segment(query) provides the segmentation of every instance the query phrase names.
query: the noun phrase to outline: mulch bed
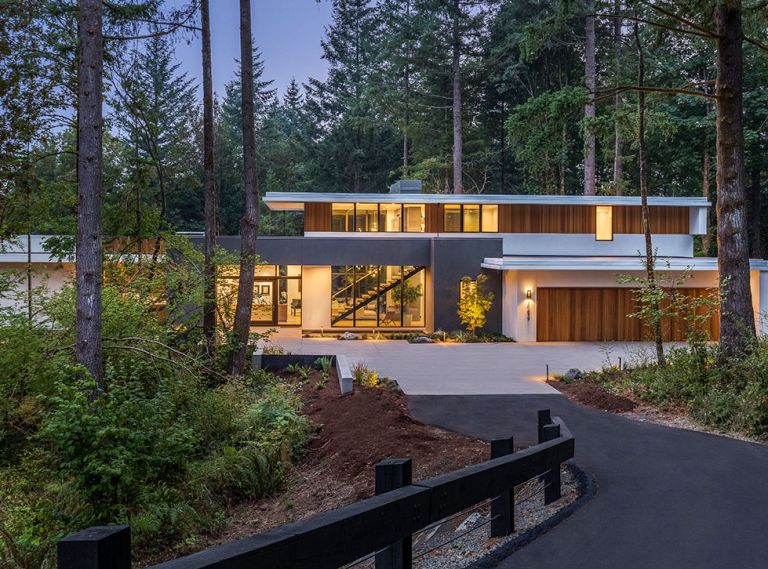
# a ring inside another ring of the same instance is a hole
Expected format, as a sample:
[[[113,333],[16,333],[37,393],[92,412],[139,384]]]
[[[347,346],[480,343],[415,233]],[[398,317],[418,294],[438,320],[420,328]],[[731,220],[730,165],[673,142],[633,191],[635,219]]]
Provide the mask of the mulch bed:
[[[356,385],[353,394],[341,397],[334,372],[323,389],[314,389],[320,374],[315,371],[302,389],[305,414],[320,427],[283,493],[270,499],[239,505],[231,514],[231,521],[217,542],[229,541],[348,504],[374,494],[374,464],[386,458],[411,458],[413,462],[413,479],[420,480],[487,460],[490,452],[488,443],[435,428],[416,421],[408,413],[404,395],[386,387],[366,389]]]
[[[637,403],[625,397],[610,392],[597,382],[584,380],[576,380],[570,383],[566,383],[559,381],[551,381],[548,383],[572,400],[585,405],[610,412],[621,413],[632,411],[638,407]]]

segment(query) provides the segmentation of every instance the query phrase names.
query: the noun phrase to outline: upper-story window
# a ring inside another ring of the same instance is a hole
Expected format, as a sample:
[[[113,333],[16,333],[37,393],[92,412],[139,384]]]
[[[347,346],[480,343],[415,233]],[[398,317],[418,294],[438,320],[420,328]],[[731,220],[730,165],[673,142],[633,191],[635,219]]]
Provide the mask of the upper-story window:
[[[375,232],[379,231],[379,225],[378,204],[358,203],[355,206],[355,231],[360,232]]]
[[[613,240],[613,206],[597,205],[596,210],[595,238],[599,241],[609,241]]]
[[[448,232],[498,232],[498,206],[490,204],[447,204],[443,205],[444,219],[443,231]]]
[[[331,230],[335,232],[349,232],[354,231],[354,204],[338,203],[334,203],[332,207]]]
[[[333,203],[331,209],[331,231],[338,232],[425,232],[425,204],[361,203],[350,204],[344,203]]]

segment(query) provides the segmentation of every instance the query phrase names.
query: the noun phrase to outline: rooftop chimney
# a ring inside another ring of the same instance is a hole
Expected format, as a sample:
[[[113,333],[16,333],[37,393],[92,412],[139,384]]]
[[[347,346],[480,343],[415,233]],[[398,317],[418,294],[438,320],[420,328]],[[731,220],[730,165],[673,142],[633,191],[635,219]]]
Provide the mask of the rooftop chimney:
[[[399,180],[390,186],[389,191],[390,194],[422,194],[422,184],[421,180]]]

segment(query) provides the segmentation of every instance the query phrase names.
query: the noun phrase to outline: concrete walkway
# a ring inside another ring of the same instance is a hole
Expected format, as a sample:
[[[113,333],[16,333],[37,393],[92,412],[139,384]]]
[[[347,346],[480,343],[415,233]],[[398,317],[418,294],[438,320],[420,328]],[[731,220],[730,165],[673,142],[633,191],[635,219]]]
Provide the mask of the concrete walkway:
[[[297,331],[281,330],[272,341],[295,354],[345,354],[352,365],[361,361],[379,371],[382,376],[397,380],[407,395],[551,394],[557,392],[545,383],[547,363],[550,373],[565,373],[569,368],[598,369],[610,361],[615,364],[620,356],[625,360],[648,348],[646,344],[592,343],[516,343],[494,344],[413,344],[397,340],[367,340],[341,341],[334,338],[302,338]]]
[[[576,438],[576,462],[595,476],[598,487],[597,495],[568,519],[503,561],[498,567],[549,569],[689,569],[755,569],[768,567],[768,540],[764,539],[768,521],[768,487],[765,483],[768,466],[768,447],[705,434],[638,422],[571,403],[561,395],[517,396],[409,397],[409,405],[414,416],[422,421],[473,436],[488,439],[514,435],[516,443],[526,446],[535,442],[536,410],[548,407],[565,421]]]

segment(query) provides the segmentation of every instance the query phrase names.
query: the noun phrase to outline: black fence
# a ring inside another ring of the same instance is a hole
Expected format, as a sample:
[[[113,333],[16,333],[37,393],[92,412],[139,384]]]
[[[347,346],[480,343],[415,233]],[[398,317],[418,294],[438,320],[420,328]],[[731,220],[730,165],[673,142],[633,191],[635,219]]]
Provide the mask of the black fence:
[[[514,533],[515,487],[538,477],[543,483],[545,505],[554,502],[561,497],[560,465],[574,456],[575,440],[561,419],[551,417],[549,409],[538,412],[538,444],[513,453],[513,438],[491,441],[491,460],[430,479],[412,483],[410,459],[388,459],[376,465],[376,496],[256,535],[157,565],[151,569],[334,569],[363,561],[374,562],[376,569],[403,569],[412,567],[412,535],[485,501],[490,501],[490,533],[494,538]],[[131,564],[130,529],[126,526],[101,526],[87,529],[62,539],[57,548],[58,569],[129,569]]]

